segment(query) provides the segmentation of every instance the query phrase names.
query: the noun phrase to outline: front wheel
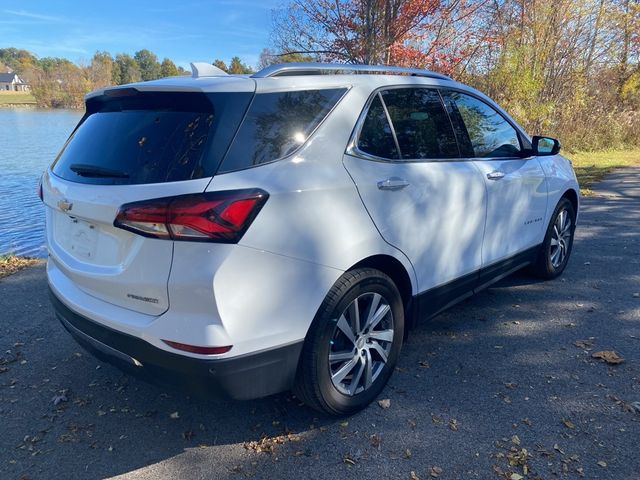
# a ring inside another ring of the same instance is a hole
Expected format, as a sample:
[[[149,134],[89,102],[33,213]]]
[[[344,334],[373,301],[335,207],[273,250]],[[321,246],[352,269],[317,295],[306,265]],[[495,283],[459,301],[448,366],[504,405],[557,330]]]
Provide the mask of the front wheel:
[[[574,208],[571,202],[566,198],[562,198],[554,211],[543,242],[537,257],[531,269],[534,274],[545,279],[551,279],[560,275],[566,267],[572,250],[575,228],[575,220],[576,216]]]
[[[393,282],[388,276],[378,270],[365,268],[346,272],[329,291],[314,320],[305,341],[297,374],[295,393],[305,403],[315,409],[333,415],[346,415],[354,413],[367,406],[383,389],[394,370],[401,347],[404,330],[404,314],[401,296]]]

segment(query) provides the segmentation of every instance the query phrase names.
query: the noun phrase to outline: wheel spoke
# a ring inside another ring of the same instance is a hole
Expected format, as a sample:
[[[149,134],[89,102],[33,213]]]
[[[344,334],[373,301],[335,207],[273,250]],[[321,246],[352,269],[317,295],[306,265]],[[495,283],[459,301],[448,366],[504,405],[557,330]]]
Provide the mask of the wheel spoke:
[[[365,330],[369,325],[373,316],[374,316],[379,306],[381,298],[382,299],[381,295],[375,293],[372,298],[371,303],[368,310],[367,317],[365,324],[362,329]]]
[[[351,350],[347,351],[346,351],[331,353],[329,355],[329,359],[330,363],[345,362],[354,358],[354,352]]]
[[[380,341],[391,342],[393,341],[393,337],[394,333],[393,329],[386,329],[388,330],[372,331],[369,334],[369,338]]]
[[[371,386],[372,382],[373,370],[372,360],[370,351],[366,348],[366,354],[364,358],[365,362],[365,371],[364,388],[367,389]]]
[[[354,395],[356,392],[364,371],[365,369],[365,364],[364,359],[361,359],[359,368],[356,373],[352,378],[348,391],[350,395]]]
[[[346,363],[339,369],[334,373],[332,375],[332,380],[337,384],[341,383],[344,379],[353,369],[357,364],[359,360],[358,357],[354,357]]]
[[[337,326],[344,335],[355,345],[356,341],[355,335],[351,327],[347,321],[344,315],[341,315],[338,321]]]
[[[369,345],[370,349],[372,349],[376,351],[379,355],[384,363],[388,362],[387,361],[387,354],[382,346],[378,343],[374,341]]]
[[[356,298],[349,306],[348,310],[351,323],[354,332],[357,336],[361,332],[360,321],[360,316],[359,301],[358,303],[359,298]]]
[[[390,310],[390,305],[384,304],[378,308],[374,315],[369,318],[365,327],[368,331],[372,331],[377,325],[386,315]]]
[[[550,243],[551,246],[557,246],[559,242],[558,243],[558,239],[557,239],[553,237],[552,236]]]
[[[559,264],[558,259],[560,252],[560,247],[558,247],[551,255],[551,260],[554,267],[558,265]]]

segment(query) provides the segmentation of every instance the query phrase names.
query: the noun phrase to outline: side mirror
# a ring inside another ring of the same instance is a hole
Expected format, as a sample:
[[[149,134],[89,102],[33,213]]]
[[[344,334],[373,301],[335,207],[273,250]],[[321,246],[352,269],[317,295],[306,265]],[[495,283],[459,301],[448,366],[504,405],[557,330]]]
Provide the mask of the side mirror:
[[[533,136],[532,141],[532,148],[534,155],[541,156],[548,156],[555,155],[559,153],[561,148],[560,142],[556,139],[549,137]]]

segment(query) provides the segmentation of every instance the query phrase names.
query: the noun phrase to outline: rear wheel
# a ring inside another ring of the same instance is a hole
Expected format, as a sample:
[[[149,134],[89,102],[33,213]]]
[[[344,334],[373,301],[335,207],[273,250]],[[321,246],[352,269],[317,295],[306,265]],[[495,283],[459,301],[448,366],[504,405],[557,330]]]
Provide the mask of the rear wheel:
[[[534,274],[545,279],[551,279],[560,275],[565,269],[569,259],[572,249],[575,227],[575,211],[571,202],[566,198],[562,198],[555,209],[546,233],[544,241],[539,252],[536,260],[531,269]]]
[[[331,289],[320,308],[306,338],[296,380],[295,393],[306,404],[320,411],[333,415],[346,415],[354,413],[368,405],[381,392],[394,370],[402,343],[404,328],[404,312],[400,294],[391,279],[383,273],[374,269],[358,269],[344,274]]]

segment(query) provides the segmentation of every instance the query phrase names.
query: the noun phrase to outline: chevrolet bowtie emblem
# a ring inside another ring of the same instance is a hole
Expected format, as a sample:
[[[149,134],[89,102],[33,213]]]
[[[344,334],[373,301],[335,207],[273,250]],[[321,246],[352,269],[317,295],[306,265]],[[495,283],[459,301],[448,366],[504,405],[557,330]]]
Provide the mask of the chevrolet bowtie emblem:
[[[57,205],[65,213],[71,210],[73,206],[73,203],[69,202],[66,200],[60,200]]]

